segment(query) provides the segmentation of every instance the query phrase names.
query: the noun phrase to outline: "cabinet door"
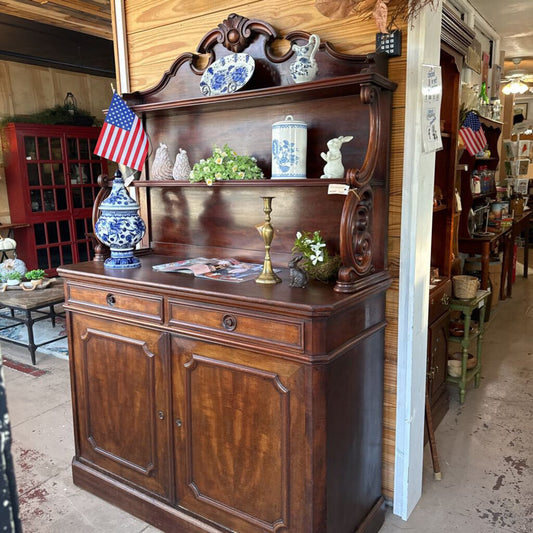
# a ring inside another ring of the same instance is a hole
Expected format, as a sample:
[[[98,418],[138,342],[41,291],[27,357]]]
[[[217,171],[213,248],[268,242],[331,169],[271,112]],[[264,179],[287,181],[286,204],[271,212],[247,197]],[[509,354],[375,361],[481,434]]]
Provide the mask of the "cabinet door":
[[[98,189],[97,176],[107,170],[106,162],[93,154],[99,132],[99,128],[85,127],[65,127],[32,125],[12,126],[11,151],[18,153],[17,159],[12,157],[6,173],[12,221],[32,224],[19,244],[22,259],[26,261],[28,268],[44,268],[49,275],[55,275],[57,266],[90,260],[92,253],[90,235],[92,231],[92,209]]]
[[[174,385],[175,443],[183,452],[176,459],[177,500],[179,505],[227,527],[242,532],[276,531],[280,526],[283,531],[312,531],[306,520],[310,520],[311,512],[305,512],[306,498],[310,501],[311,481],[305,478],[309,465],[306,457],[310,445],[305,432],[306,413],[303,402],[305,375],[304,365],[242,350],[193,341],[175,336],[171,340]]]
[[[77,399],[74,407],[77,430],[77,456],[80,461],[97,467],[158,495],[169,498],[170,478],[170,444],[169,439],[171,419],[170,415],[169,376],[167,365],[167,334],[147,329],[75,314],[72,318],[72,348],[74,385]]]
[[[430,403],[432,407],[432,412],[436,403],[444,397],[447,398],[447,386],[446,381],[447,371],[449,312],[446,312],[429,327],[428,344],[429,342],[428,373],[428,388]],[[442,417],[437,413],[433,413],[434,421],[435,427]]]

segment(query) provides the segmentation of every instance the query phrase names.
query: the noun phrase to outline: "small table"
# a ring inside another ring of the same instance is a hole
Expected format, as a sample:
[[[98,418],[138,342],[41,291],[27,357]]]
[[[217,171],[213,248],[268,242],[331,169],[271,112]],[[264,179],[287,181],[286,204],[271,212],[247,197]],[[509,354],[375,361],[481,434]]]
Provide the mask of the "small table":
[[[53,338],[53,339],[35,344],[33,329],[33,324],[38,321],[50,318],[54,328],[56,316],[61,316],[65,313],[56,313],[54,306],[64,301],[64,288],[62,282],[57,282],[44,289],[36,289],[32,291],[14,290],[8,290],[0,293],[0,307],[4,306],[10,309],[11,313],[11,320],[16,323],[1,327],[0,331],[19,324],[26,324],[28,335],[28,339],[27,343],[1,336],[0,340],[27,347],[30,352],[32,364],[36,365],[35,352],[39,347],[67,337],[65,335]],[[23,318],[15,317],[15,311],[20,311],[24,314]],[[39,316],[33,317],[31,312],[39,314]],[[48,306],[49,311],[42,310]]]
[[[513,221],[511,232],[511,258],[508,263],[507,282],[507,296],[512,297],[512,275],[514,260],[514,245],[516,237],[520,235],[521,233],[526,232],[524,247],[523,277],[528,278],[528,271],[529,237],[528,233],[533,214],[533,210],[528,210],[519,218]]]
[[[482,339],[484,331],[485,313],[487,302],[490,292],[486,290],[479,290],[474,298],[470,299],[452,299],[449,306],[450,310],[454,310],[461,311],[464,316],[464,332],[462,337],[449,336],[448,341],[460,343],[462,356],[461,359],[461,374],[459,377],[447,376],[447,381],[458,385],[460,392],[460,403],[464,404],[467,381],[468,382],[475,378],[475,388],[479,386],[481,371]],[[467,365],[469,352],[469,344],[473,339],[477,339],[477,346],[476,353],[477,359],[475,367],[471,369],[467,369]],[[472,314],[476,309],[479,309],[479,318],[478,331],[470,335],[470,330]]]
[[[488,289],[489,285],[489,276],[490,250],[497,247],[502,244],[504,252],[501,278],[500,295],[500,299],[504,300],[506,296],[505,286],[505,280],[510,261],[510,246],[511,228],[506,228],[494,233],[484,236],[469,238],[459,238],[459,251],[465,253],[481,255],[481,289]]]

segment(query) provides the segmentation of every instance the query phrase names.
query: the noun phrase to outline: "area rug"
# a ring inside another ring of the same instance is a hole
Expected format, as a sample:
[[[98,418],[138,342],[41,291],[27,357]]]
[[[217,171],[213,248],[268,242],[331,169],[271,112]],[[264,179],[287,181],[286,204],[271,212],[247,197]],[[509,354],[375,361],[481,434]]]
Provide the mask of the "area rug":
[[[34,377],[39,377],[43,375],[48,373],[48,371],[36,368],[35,366],[26,364],[4,357],[2,358],[3,366]]]
[[[33,324],[34,340],[36,344],[61,336],[66,335],[66,330],[65,319],[62,317],[56,317],[56,326],[52,327],[51,319],[42,320]],[[17,324],[12,320],[8,309],[4,308],[0,310],[0,328],[12,324],[14,325],[0,331],[0,341],[7,338],[16,340],[27,343],[28,337],[27,332],[27,328],[25,324]],[[36,352],[64,359],[68,359],[68,343],[66,338],[39,347]],[[16,312],[15,317],[22,317],[22,313]],[[16,345],[7,343],[4,347],[12,346]]]

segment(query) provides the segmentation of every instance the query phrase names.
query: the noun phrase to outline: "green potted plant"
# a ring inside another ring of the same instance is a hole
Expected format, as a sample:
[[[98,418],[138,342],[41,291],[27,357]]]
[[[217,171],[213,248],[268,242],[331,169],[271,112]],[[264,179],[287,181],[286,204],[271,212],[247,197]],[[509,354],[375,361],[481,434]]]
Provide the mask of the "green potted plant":
[[[215,146],[213,150],[213,155],[206,160],[202,159],[193,166],[189,178],[189,182],[205,182],[209,187],[216,181],[245,180],[264,179],[263,173],[258,166],[255,157],[244,155],[239,155],[226,144],[222,149]]]
[[[41,284],[43,279],[45,276],[45,271],[42,269],[35,269],[30,271],[26,272],[25,277],[31,284],[31,285],[35,287]]]
[[[22,275],[18,272],[17,271],[13,271],[6,274],[6,281],[7,285],[15,286],[20,284],[21,278],[22,280]]]

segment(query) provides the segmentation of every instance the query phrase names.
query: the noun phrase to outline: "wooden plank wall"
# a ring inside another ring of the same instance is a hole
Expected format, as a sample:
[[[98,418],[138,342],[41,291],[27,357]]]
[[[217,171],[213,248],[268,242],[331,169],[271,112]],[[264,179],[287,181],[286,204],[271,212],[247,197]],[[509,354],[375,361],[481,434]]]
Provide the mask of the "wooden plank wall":
[[[313,0],[255,0],[244,2],[233,0],[185,0],[178,2],[171,0],[127,0],[125,12],[131,91],[144,89],[154,86],[182,52],[194,52],[203,36],[233,12],[251,19],[256,18],[269,22],[282,36],[296,29],[318,34],[322,40],[328,40],[341,52],[356,54],[374,52],[376,27],[372,20],[362,21],[353,16],[340,20],[330,20],[319,13]],[[389,265],[394,280],[388,295],[386,346],[384,417],[383,489],[386,497],[393,498],[395,428],[398,292],[402,177],[403,173],[403,135],[404,125],[407,27],[402,23],[398,23],[403,33],[403,56],[390,61],[389,77],[399,84],[393,99],[393,113],[391,159],[391,194],[389,220]]]
[[[10,116],[31,114],[41,110],[63,104],[67,92],[72,92],[76,98],[80,108],[87,110],[102,122],[105,117],[103,112],[109,105],[111,98],[110,78],[14,62],[0,60],[0,119]],[[0,222],[6,223],[10,221],[10,217],[3,168],[0,167]]]

